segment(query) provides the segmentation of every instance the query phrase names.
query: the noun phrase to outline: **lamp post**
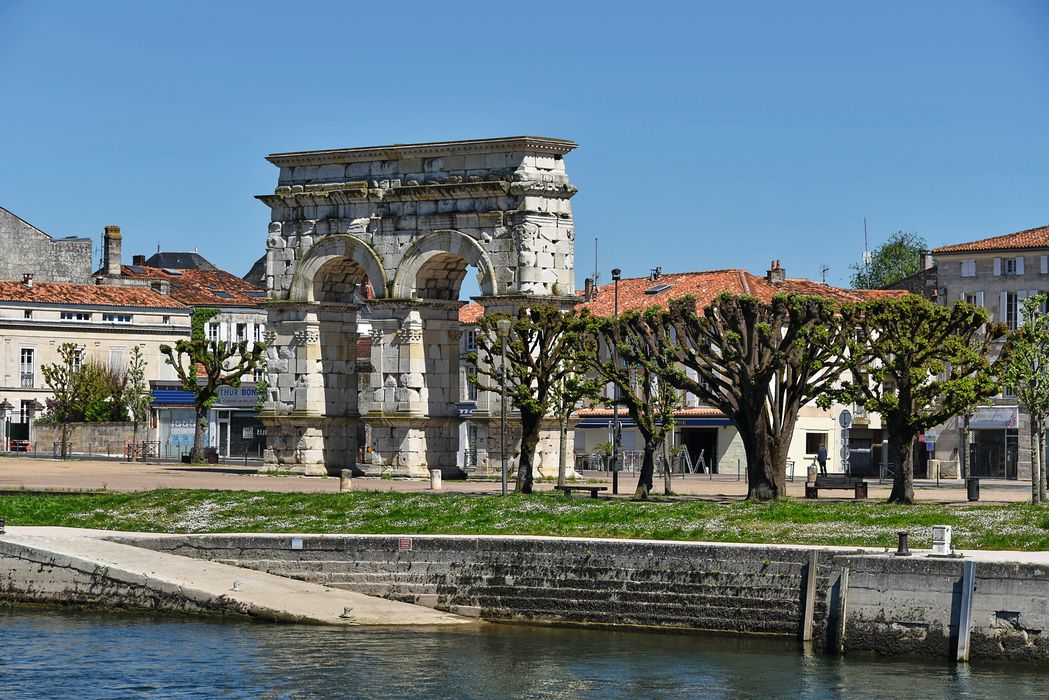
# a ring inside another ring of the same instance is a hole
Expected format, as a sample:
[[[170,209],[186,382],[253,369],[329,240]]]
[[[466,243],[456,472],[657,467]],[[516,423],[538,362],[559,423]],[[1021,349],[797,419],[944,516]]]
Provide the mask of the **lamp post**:
[[[2,448],[5,452],[10,450],[9,435],[9,415],[14,406],[5,398],[0,404],[0,424],[2,424]]]
[[[506,412],[507,408],[506,395],[506,364],[507,342],[512,322],[508,319],[499,319],[496,324],[501,350],[500,383],[501,402],[500,419],[501,453],[501,496],[507,496],[508,471],[506,453]]]
[[[619,399],[619,390],[618,383],[613,383],[613,445],[612,468],[612,495],[618,495],[618,482],[620,441],[621,437],[618,411]],[[618,283],[621,277],[621,272],[620,268],[614,268],[611,273],[614,284],[614,319],[618,320]],[[618,373],[618,348],[613,349],[613,368]]]

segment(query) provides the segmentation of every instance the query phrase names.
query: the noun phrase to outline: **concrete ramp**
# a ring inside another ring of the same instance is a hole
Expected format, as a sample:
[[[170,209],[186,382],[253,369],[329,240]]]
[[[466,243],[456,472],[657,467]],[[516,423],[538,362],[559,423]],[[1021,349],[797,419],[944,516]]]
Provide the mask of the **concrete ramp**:
[[[470,619],[406,603],[389,600],[223,564],[154,551],[102,539],[103,533],[96,531],[13,527],[0,537],[0,598],[43,603],[76,604],[147,610],[237,614],[277,621],[339,625],[442,625],[472,623]]]

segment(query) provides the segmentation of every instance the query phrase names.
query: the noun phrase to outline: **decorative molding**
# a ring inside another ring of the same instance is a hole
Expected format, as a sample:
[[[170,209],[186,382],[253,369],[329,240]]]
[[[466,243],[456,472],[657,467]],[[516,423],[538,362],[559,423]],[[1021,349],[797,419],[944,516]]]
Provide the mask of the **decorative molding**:
[[[370,147],[270,154],[266,160],[279,167],[333,163],[345,163],[367,161],[398,160],[404,158],[440,157],[450,155],[481,154],[507,152],[536,152],[565,155],[577,147],[573,141],[546,137],[520,136],[499,138]]]
[[[320,336],[319,329],[312,329],[299,330],[294,333],[294,340],[297,345],[314,345],[319,344]]]
[[[371,343],[374,345],[381,345],[384,337],[384,331],[379,328],[372,328],[369,333],[371,338]]]

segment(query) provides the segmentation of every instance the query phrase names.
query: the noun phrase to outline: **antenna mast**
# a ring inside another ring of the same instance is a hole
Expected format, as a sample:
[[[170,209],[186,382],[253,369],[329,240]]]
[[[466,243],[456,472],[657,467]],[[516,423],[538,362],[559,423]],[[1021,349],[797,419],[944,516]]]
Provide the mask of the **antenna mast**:
[[[595,236],[594,266],[593,283],[595,290],[599,286],[598,282],[600,275],[599,269],[598,254],[598,237]]]
[[[826,278],[826,274],[831,268],[824,263],[821,267],[822,282],[823,286],[827,284]]]
[[[869,272],[869,268],[872,261],[872,256],[869,250],[868,241],[867,218],[864,216],[864,244],[863,261],[865,274]]]

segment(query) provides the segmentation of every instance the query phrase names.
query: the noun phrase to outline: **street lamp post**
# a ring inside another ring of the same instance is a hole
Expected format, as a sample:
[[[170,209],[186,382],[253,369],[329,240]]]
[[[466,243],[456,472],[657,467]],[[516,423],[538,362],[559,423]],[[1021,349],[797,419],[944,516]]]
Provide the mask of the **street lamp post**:
[[[506,392],[506,364],[507,342],[512,322],[508,319],[499,319],[496,324],[501,348],[500,387],[501,399],[500,422],[501,450],[501,496],[507,496],[508,471],[506,453],[506,413],[507,409]]]
[[[14,406],[5,398],[0,404],[0,424],[2,424],[2,448],[5,452],[10,450],[9,431],[9,415]]]
[[[618,495],[618,482],[620,443],[621,437],[618,411],[619,401],[619,391],[618,382],[613,382],[613,445],[612,468],[612,494]],[[621,272],[620,268],[614,268],[611,272],[614,285],[614,318],[618,321],[618,283],[621,277]],[[618,373],[618,348],[613,349],[613,368]]]

